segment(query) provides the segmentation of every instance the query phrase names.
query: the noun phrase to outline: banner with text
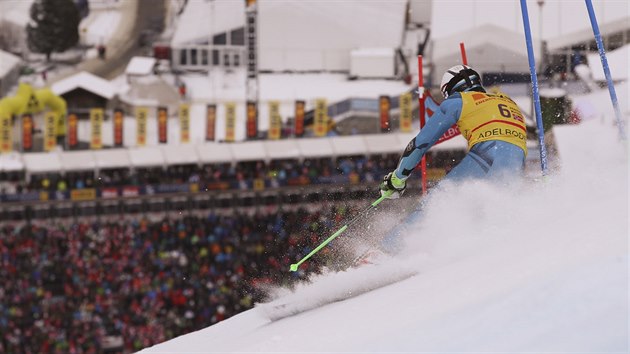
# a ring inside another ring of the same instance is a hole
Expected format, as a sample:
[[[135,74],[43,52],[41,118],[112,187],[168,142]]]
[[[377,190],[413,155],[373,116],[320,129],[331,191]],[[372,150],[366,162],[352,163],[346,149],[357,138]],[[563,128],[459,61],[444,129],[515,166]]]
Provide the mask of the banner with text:
[[[327,103],[326,99],[316,99],[315,102],[314,123],[313,128],[315,136],[320,137],[326,136],[328,130],[328,126]]]
[[[247,121],[246,125],[247,135],[247,139],[254,139],[258,137],[258,128],[257,115],[258,115],[256,102],[248,101],[246,110],[247,114]]]
[[[268,139],[273,140],[277,140],[281,138],[282,124],[281,116],[279,111],[280,107],[280,101],[269,101],[269,124]]]
[[[212,104],[208,104],[206,108],[206,141],[214,141],[216,132],[215,133],[216,127],[216,105]]]
[[[102,141],[102,130],[103,118],[104,114],[103,109],[99,108],[95,108],[90,110],[91,131],[90,148],[93,149],[102,149],[103,146]]]
[[[399,105],[400,113],[399,119],[400,131],[407,133],[412,132],[412,95],[409,91],[409,93],[402,94],[399,98]]]
[[[157,110],[158,135],[158,142],[164,144],[168,142],[168,107],[158,107]]]
[[[225,142],[235,142],[236,110],[236,103],[230,102],[225,104]]]
[[[190,143],[190,109],[189,104],[185,103],[181,103],[179,107],[180,131],[181,135],[180,136],[180,143]]]
[[[0,152],[11,152],[13,148],[12,135],[12,118],[10,114],[6,113],[2,113],[0,116]]]
[[[113,135],[114,139],[113,144],[116,147],[122,147],[124,144],[124,113],[122,109],[118,108],[114,110],[113,119]]]
[[[301,100],[297,100],[295,102],[295,106],[294,129],[294,135],[297,137],[302,137],[304,134],[305,107],[305,101]]]
[[[56,123],[57,117],[54,112],[49,111],[44,114],[44,137],[43,141],[44,147],[44,151],[52,151],[56,146],[56,140],[57,136],[56,131]]]
[[[31,151],[33,148],[33,118],[31,114],[23,114],[22,117],[22,151]]]
[[[390,110],[391,106],[390,101],[390,96],[379,96],[379,106],[380,128],[381,132],[390,132]]]
[[[77,148],[79,143],[78,138],[78,116],[74,113],[69,113],[67,120],[68,120],[67,129],[66,142],[68,150],[72,150]]]
[[[136,137],[136,146],[146,146],[147,130],[147,122],[148,108],[144,107],[137,107],[135,110],[137,130]]]

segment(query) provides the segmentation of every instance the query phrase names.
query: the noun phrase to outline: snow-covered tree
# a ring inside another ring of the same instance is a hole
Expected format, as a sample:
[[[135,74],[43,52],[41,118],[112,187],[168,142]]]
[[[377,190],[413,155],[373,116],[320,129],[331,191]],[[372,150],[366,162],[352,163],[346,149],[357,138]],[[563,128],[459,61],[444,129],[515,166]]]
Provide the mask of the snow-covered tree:
[[[79,39],[79,34],[78,29],[80,21],[79,12],[73,0],[35,0],[32,5],[30,11],[31,20],[26,29],[28,38],[28,47],[33,52],[45,54],[48,62],[53,52],[63,52],[76,45]]]

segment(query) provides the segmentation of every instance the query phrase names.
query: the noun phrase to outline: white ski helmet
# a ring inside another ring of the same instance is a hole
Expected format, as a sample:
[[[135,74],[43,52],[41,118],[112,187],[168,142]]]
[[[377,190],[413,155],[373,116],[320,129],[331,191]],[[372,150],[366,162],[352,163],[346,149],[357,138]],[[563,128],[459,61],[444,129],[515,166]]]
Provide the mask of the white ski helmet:
[[[477,72],[467,65],[456,65],[447,70],[444,74],[441,81],[440,89],[445,99],[454,92],[461,92],[476,88],[483,90],[481,83],[481,77]]]

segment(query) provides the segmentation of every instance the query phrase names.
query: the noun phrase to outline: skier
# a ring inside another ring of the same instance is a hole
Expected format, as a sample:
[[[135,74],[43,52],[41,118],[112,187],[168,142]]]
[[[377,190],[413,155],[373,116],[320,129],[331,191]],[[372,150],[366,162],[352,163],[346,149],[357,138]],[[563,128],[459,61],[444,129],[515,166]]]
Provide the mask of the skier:
[[[461,162],[452,169],[443,180],[460,181],[467,179],[481,179],[502,180],[523,176],[526,152],[526,127],[523,115],[514,101],[504,94],[490,94],[482,87],[480,74],[467,65],[456,65],[445,72],[442,78],[440,89],[445,99],[439,106],[429,107],[435,112],[422,129],[409,143],[403,153],[396,169],[385,176],[380,186],[381,194],[390,199],[400,198],[406,187],[406,181],[422,157],[453,124],[457,124],[461,133],[468,142],[468,152]],[[418,218],[421,212],[422,203],[415,209],[402,224],[408,224]],[[386,239],[398,238],[399,230],[394,230]]]

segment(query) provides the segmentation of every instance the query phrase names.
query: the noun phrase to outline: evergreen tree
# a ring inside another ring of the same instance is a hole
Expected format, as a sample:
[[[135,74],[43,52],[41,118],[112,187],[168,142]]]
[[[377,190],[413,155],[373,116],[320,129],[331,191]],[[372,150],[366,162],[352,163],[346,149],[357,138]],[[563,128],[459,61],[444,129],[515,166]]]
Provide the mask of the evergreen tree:
[[[79,39],[79,34],[78,29],[80,21],[79,12],[73,0],[35,0],[32,5],[30,11],[31,20],[26,29],[28,38],[28,46],[31,51],[45,54],[48,62],[53,52],[63,52],[77,44]]]

